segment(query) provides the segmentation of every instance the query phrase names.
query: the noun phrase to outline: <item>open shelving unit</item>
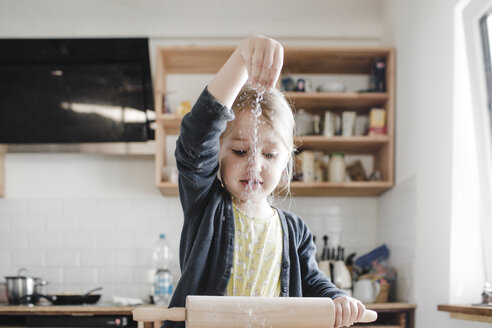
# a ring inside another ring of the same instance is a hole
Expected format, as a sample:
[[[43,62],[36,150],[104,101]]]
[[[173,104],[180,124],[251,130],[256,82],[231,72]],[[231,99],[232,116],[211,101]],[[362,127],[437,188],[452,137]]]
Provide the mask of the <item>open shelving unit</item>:
[[[363,93],[355,92],[332,93],[324,92],[286,92],[285,96],[296,109],[302,108],[308,112],[321,115],[327,110],[338,112],[349,109],[361,114],[368,114],[371,108],[384,108],[386,112],[386,121],[387,135],[382,136],[326,137],[320,135],[299,137],[300,150],[306,149],[326,152],[341,151],[347,154],[374,156],[373,165],[381,174],[381,181],[369,181],[336,183],[326,182],[292,182],[291,187],[293,196],[377,196],[393,186],[394,180],[394,75],[395,60],[393,48],[370,48],[286,47],[282,75],[297,74],[346,74],[369,75],[372,63],[375,58],[386,58],[386,92]],[[172,74],[211,74],[216,73],[235,49],[227,46],[167,46],[158,48],[154,89],[156,114],[156,184],[164,195],[178,195],[177,185],[164,179],[162,169],[166,162],[166,136],[179,134],[179,128],[182,116],[162,113],[163,103],[167,88],[167,75]]]

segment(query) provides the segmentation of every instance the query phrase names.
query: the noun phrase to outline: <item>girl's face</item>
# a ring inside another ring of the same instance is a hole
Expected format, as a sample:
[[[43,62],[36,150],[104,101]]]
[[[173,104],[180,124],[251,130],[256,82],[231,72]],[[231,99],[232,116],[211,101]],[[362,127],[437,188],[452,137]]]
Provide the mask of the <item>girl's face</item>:
[[[250,201],[254,203],[264,202],[276,187],[288,162],[289,154],[280,137],[272,126],[266,122],[262,115],[259,119],[256,150],[252,142],[251,111],[243,110],[237,114],[227,135],[223,136],[220,151],[220,173],[223,184],[236,200],[240,202]]]

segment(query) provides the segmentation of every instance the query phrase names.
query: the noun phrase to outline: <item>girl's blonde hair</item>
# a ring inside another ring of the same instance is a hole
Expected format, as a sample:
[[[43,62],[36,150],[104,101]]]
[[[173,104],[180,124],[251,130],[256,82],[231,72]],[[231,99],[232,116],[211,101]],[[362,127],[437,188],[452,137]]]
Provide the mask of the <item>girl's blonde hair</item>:
[[[294,143],[295,129],[295,124],[293,110],[291,106],[279,90],[275,89],[273,91],[264,93],[260,102],[261,114],[266,121],[275,131],[280,137],[289,154],[288,162],[286,167],[282,174],[280,182],[270,196],[268,201],[273,202],[277,197],[284,198],[290,195],[290,183],[293,172],[294,159],[294,155],[296,148]],[[257,91],[248,84],[246,84],[239,93],[233,104],[232,109],[236,115],[245,110],[251,110],[256,108],[257,100]],[[232,120],[228,124],[221,138],[231,132]]]

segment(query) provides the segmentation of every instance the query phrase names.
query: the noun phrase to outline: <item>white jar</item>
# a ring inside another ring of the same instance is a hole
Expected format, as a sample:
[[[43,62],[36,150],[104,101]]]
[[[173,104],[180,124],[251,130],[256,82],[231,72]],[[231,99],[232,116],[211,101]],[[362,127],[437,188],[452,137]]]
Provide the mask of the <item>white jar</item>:
[[[302,162],[303,182],[313,182],[315,181],[314,176],[315,178],[315,159],[314,152],[312,151],[306,150],[300,153]]]
[[[313,135],[314,133],[314,125],[313,116],[305,111],[304,109],[299,109],[295,116],[295,119],[298,130],[298,134],[302,136],[303,135]]]
[[[345,180],[345,176],[346,168],[344,160],[344,154],[340,152],[335,152],[330,155],[329,170],[329,181],[332,182],[344,182]]]

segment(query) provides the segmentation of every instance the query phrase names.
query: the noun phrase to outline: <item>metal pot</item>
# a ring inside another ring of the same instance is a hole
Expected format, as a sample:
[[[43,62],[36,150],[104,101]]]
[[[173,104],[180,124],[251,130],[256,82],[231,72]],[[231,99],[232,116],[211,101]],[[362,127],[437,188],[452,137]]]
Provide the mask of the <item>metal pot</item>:
[[[6,292],[8,300],[10,305],[29,305],[36,304],[39,299],[39,295],[37,289],[38,286],[44,286],[48,284],[48,282],[39,278],[34,277],[30,277],[27,269],[21,268],[18,272],[18,276],[9,276],[5,277],[6,281]]]

